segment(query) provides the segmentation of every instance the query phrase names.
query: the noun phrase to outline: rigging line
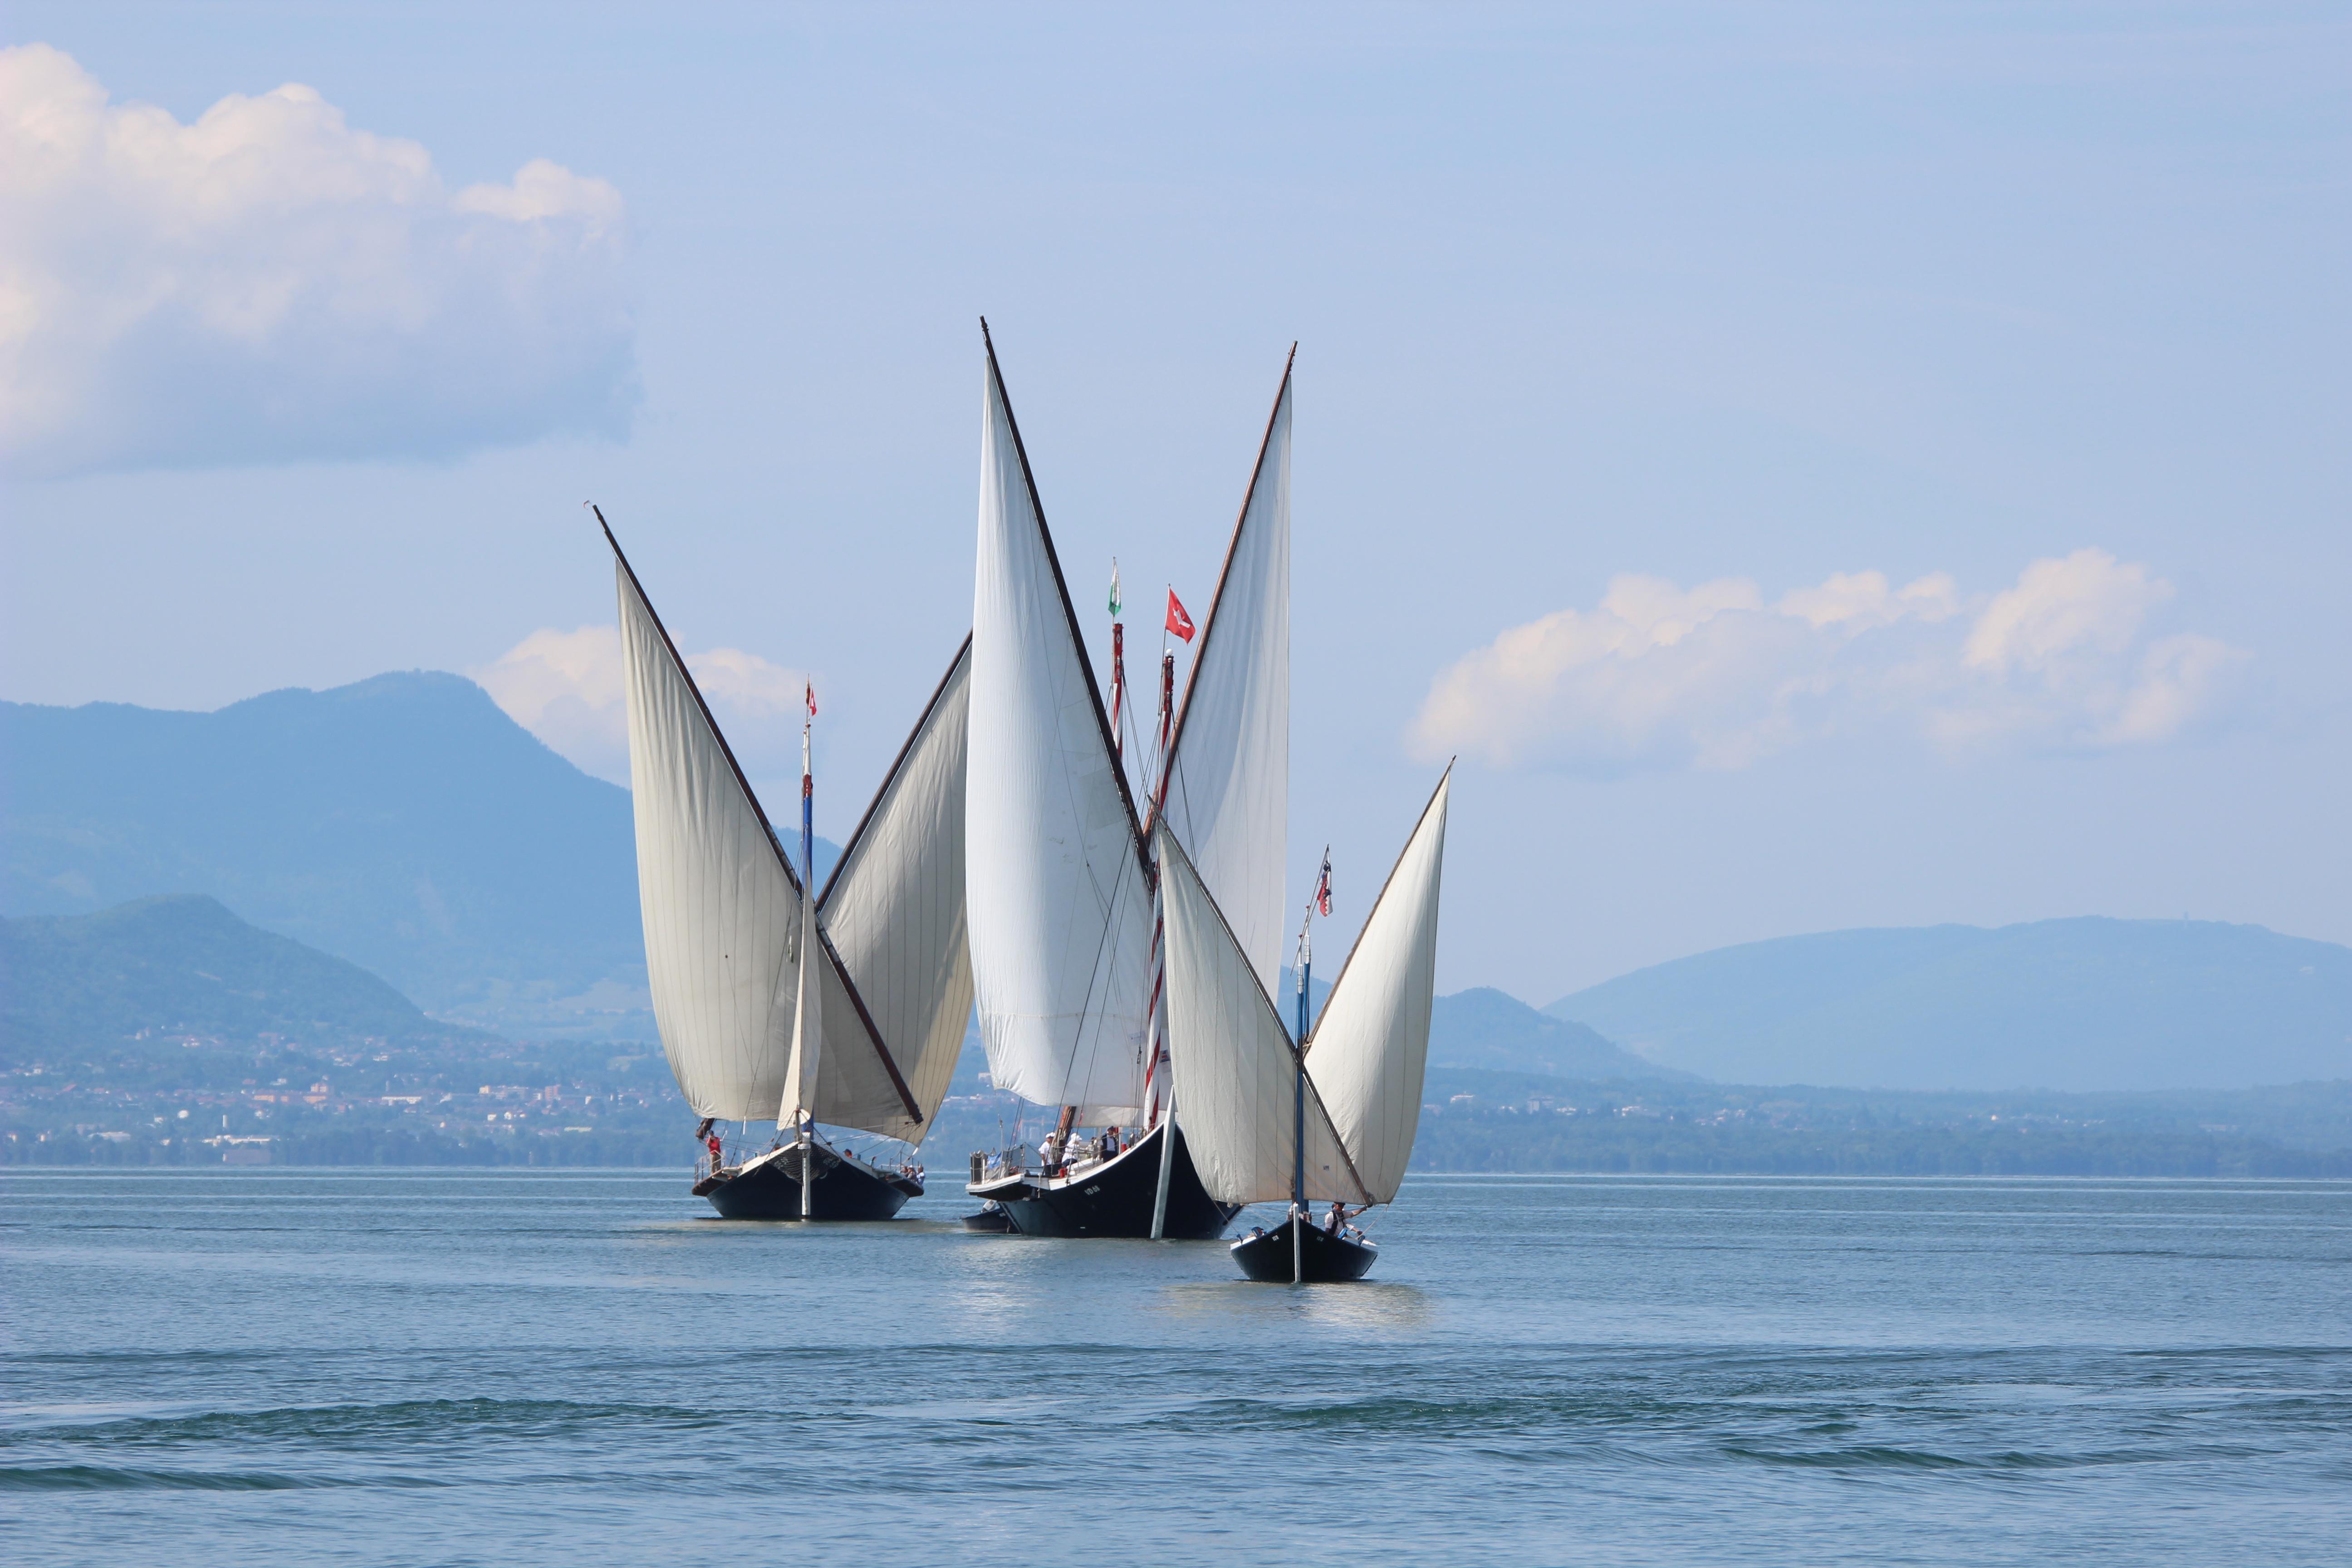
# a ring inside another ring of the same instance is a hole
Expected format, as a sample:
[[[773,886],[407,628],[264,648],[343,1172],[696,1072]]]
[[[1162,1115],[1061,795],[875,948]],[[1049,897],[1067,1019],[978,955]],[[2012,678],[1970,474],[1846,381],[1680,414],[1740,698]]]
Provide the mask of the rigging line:
[[[1070,1061],[1061,1075],[1062,1105],[1070,1105],[1070,1074],[1077,1071],[1077,1053],[1086,1047],[1087,1020],[1094,995],[1094,977],[1103,974],[1103,1006],[1110,1006],[1110,997],[1118,994],[1118,947],[1112,944],[1112,933],[1123,919],[1118,894],[1127,881],[1127,856],[1119,856],[1119,873],[1110,884],[1110,909],[1103,921],[1103,934],[1094,945],[1094,965],[1087,973],[1087,999],[1078,1005],[1077,1030],[1070,1040]],[[1094,1048],[1087,1052],[1087,1081],[1094,1081],[1094,1062],[1103,1047],[1103,1018],[1098,1015],[1094,1034]],[[1150,1023],[1146,1023],[1146,1035],[1150,1035]],[[1107,950],[1110,962],[1105,963]]]
[[[1110,949],[1111,933],[1119,921],[1117,894],[1124,880],[1126,868],[1125,858],[1121,857],[1121,868],[1115,878],[1102,933],[1097,942],[1094,962],[1090,968],[1087,993],[1082,1002],[1074,1036],[1072,1052],[1066,1068],[1060,1088],[1063,1104],[1073,1103],[1067,1099],[1071,1075],[1076,1072],[1077,1054],[1084,1046],[1084,1036],[1093,997],[1097,976],[1104,976],[1105,1002],[1107,1007],[1113,986],[1106,972],[1115,968],[1115,949]],[[1087,1079],[1091,1083],[1095,1052],[1089,1051]],[[1105,964],[1106,949],[1111,950],[1113,963]],[[1099,1049],[1099,1027],[1097,1032],[1096,1051]]]

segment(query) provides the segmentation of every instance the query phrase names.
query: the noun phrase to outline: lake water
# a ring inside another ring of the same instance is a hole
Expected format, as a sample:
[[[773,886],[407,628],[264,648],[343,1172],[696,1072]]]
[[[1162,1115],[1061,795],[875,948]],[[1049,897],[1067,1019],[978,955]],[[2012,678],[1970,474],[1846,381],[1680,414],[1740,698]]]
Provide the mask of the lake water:
[[[1331,1562],[1433,1563],[2336,1563],[2352,1559],[2352,1184],[1425,1177],[1373,1226],[1385,1249],[1370,1282],[1304,1289],[1241,1283],[1217,1245],[1033,1241],[962,1235],[961,1195],[926,1199],[891,1226],[806,1227],[716,1223],[671,1173],[21,1173],[0,1179],[5,1384],[0,1394],[0,1552],[14,1563],[727,1564],[809,1555],[830,1564]]]

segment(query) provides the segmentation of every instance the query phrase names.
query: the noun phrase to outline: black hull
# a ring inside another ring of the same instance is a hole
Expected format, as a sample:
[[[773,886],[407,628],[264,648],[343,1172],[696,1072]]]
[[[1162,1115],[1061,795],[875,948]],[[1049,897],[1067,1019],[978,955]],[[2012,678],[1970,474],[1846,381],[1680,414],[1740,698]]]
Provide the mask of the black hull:
[[[1010,1234],[1013,1229],[1011,1220],[1001,1206],[992,1202],[984,1205],[982,1211],[961,1217],[961,1227],[968,1232],[986,1234]]]
[[[816,1176],[808,1219],[824,1221],[875,1221],[893,1218],[908,1198],[922,1195],[922,1184],[910,1177],[876,1169],[822,1148],[816,1154]],[[803,1218],[798,1152],[789,1149],[775,1157],[748,1164],[730,1174],[724,1173],[697,1184],[695,1194],[708,1198],[721,1217],[732,1220],[795,1220]]]
[[[1247,1279],[1261,1282],[1344,1282],[1362,1279],[1377,1258],[1377,1245],[1334,1236],[1320,1226],[1309,1225],[1300,1237],[1295,1260],[1292,1228],[1299,1223],[1295,1217],[1280,1226],[1234,1242],[1229,1250]]]
[[[1163,1123],[1110,1161],[1068,1179],[1014,1178],[971,1186],[968,1191],[998,1203],[1017,1233],[1027,1237],[1146,1238],[1150,1236],[1160,1172],[1161,1138],[1170,1134],[1171,1125]],[[1220,1237],[1241,1205],[1220,1204],[1205,1192],[1191,1161],[1181,1130],[1177,1130],[1162,1236],[1168,1239],[1205,1240]]]

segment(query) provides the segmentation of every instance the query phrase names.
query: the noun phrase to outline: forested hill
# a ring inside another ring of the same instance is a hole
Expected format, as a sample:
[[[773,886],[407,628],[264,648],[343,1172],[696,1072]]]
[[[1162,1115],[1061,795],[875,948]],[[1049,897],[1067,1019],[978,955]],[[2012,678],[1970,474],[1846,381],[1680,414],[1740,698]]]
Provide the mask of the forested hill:
[[[2070,919],[1986,929],[1957,925],[1828,932],[1724,948],[1631,973],[1554,1002],[1546,1012],[1583,1023],[1645,1057],[1724,1081],[1920,1089],[2107,1090],[2222,1088],[2352,1078],[2352,949],[2249,926],[2195,921]]]
[[[46,1056],[68,1058],[111,1042],[173,1036],[249,1041],[273,1036],[321,1047],[371,1040],[406,1044],[467,1034],[430,1019],[390,984],[357,966],[249,925],[208,896],[176,896],[140,900],[92,915],[0,920],[0,1059],[13,1068]]]
[[[82,913],[154,894],[211,894],[253,923],[367,968],[435,1014],[455,1014],[505,1032],[649,1034],[628,792],[583,773],[511,721],[478,686],[453,674],[408,671],[323,691],[281,689],[206,714],[101,703],[67,709],[0,702],[0,910],[10,915]]]

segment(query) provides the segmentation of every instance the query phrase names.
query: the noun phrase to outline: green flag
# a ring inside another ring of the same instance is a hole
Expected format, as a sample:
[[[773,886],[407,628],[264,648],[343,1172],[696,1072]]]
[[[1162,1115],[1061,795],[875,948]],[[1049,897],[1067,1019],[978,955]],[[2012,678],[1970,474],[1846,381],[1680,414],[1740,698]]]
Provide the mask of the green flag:
[[[1111,616],[1116,620],[1121,613],[1122,604],[1118,566],[1114,559],[1108,599],[1108,610]]]

